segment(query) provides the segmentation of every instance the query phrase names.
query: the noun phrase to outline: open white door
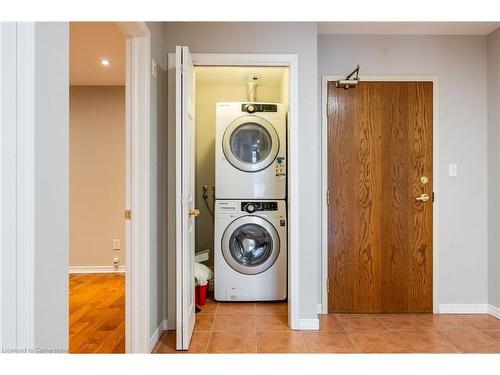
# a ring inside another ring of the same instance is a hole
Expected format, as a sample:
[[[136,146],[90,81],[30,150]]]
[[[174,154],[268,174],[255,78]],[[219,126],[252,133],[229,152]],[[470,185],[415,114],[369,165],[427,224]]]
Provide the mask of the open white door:
[[[195,242],[195,218],[199,213],[194,206],[194,198],[195,194],[194,187],[195,149],[194,134],[195,130],[194,105],[195,96],[194,87],[194,69],[188,48],[177,46],[176,51],[176,219],[176,350],[188,350],[195,323],[194,268]]]

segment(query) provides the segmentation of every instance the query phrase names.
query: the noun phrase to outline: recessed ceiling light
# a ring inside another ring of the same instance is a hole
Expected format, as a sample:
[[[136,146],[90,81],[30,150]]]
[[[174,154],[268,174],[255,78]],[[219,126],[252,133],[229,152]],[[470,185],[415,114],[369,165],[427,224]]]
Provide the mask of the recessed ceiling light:
[[[103,58],[100,61],[101,65],[104,66],[109,66],[110,64],[110,63],[109,59]]]

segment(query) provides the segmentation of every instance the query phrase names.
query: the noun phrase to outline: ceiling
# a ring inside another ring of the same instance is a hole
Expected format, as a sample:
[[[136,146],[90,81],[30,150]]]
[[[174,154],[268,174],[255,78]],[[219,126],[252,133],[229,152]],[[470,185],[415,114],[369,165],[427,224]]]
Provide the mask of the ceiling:
[[[70,85],[114,85],[121,86],[125,84],[125,36],[114,22],[72,22],[70,25]],[[110,61],[109,66],[102,66],[101,61],[104,57]]]
[[[318,34],[354,34],[393,35],[486,35],[500,27],[500,22],[318,22]]]
[[[258,86],[270,86],[275,87],[281,84],[286,68],[276,67],[223,67],[201,66],[203,67],[195,67],[196,83],[202,85],[245,85],[253,75],[258,77]]]

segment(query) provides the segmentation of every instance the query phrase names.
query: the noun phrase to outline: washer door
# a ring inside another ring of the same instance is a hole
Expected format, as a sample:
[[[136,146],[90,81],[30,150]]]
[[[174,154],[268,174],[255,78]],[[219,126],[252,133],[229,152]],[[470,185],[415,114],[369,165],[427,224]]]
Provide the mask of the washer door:
[[[248,172],[256,172],[266,168],[275,160],[279,150],[279,137],[274,127],[266,120],[257,116],[244,116],[231,123],[226,130],[223,137],[223,152],[228,161],[237,169]]]
[[[231,268],[240,273],[248,275],[253,275],[261,273],[270,268],[275,262],[279,254],[280,248],[280,244],[279,237],[275,228],[269,221],[257,216],[243,216],[232,222],[225,230],[222,240],[222,252],[225,260]]]

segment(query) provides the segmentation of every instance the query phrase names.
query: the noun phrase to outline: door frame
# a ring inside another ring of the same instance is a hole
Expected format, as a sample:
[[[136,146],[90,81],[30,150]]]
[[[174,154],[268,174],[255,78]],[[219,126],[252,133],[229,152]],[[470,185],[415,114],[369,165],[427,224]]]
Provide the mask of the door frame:
[[[126,51],[125,55],[126,63],[125,91],[126,131],[126,181],[125,185],[126,193],[126,208],[132,211],[131,220],[125,220],[125,255],[126,259],[125,274],[125,353],[151,353],[149,332],[150,312],[149,258],[150,250],[149,238],[150,226],[149,222],[150,212],[150,126],[150,32],[145,22],[118,22],[117,25],[126,37]]]
[[[0,185],[0,275],[0,347],[23,349],[34,349],[35,343],[35,193],[35,31],[35,22],[5,22],[0,24]]]
[[[299,313],[299,210],[300,203],[299,199],[298,148],[298,56],[294,54],[204,54],[190,53],[195,66],[256,66],[285,67],[289,68],[289,92],[288,149],[288,161],[287,167],[288,185],[287,190],[288,226],[288,324],[291,329],[312,329],[300,324]],[[169,239],[168,252],[168,308],[167,329],[174,329],[176,320],[175,311],[175,222],[170,222],[168,226]],[[176,167],[175,132],[175,114],[168,111],[168,161],[169,171]],[[175,69],[175,54],[168,53],[168,86],[169,108],[175,108],[175,94],[174,79],[172,79],[172,69]],[[175,203],[170,192],[175,185],[169,182],[169,206]]]
[[[3,336],[5,342],[20,342],[23,348],[33,347],[34,338],[34,258],[35,208],[33,179],[35,174],[34,155],[35,117],[34,87],[36,78],[35,74],[36,22],[22,22],[2,25],[2,37],[9,30],[9,49],[19,51],[10,55],[9,66],[2,64],[1,78],[12,77],[13,70],[18,78],[16,82],[9,78],[2,87],[2,100],[7,98],[3,94],[9,94],[11,100],[8,107],[0,108],[7,121],[0,137],[14,141],[8,150],[2,150],[0,157],[13,162],[0,175],[0,189],[9,200],[9,206],[5,208],[5,218],[9,218],[10,227],[1,221],[0,240],[9,245],[8,251],[1,250],[2,263],[12,263],[17,257],[19,266],[7,275],[9,283],[0,285],[0,296],[3,301],[9,301],[8,318],[15,323]],[[126,205],[133,213],[133,219],[125,222],[126,270],[125,292],[126,296],[125,319],[126,353],[149,352],[149,238],[150,138],[150,32],[145,22],[118,22],[117,24],[127,39],[126,46]],[[19,34],[14,47],[12,36],[15,28]],[[18,230],[13,235],[3,229],[10,229],[14,224]],[[15,308],[20,308],[23,314],[16,314]],[[18,187],[11,183],[17,178]],[[16,131],[20,136],[16,144]],[[69,106],[69,102],[60,104]],[[12,106],[13,100],[18,105]],[[2,215],[4,210],[2,199]]]
[[[360,81],[401,82],[432,82],[433,86],[433,187],[434,197],[433,220],[433,313],[439,313],[439,265],[438,261],[439,253],[438,249],[439,241],[439,206],[438,183],[439,179],[438,147],[439,125],[439,76],[401,75],[364,75],[360,77]],[[321,257],[322,263],[321,272],[322,276],[321,293],[321,303],[318,309],[321,314],[328,314],[328,295],[327,290],[328,268],[328,205],[327,201],[328,187],[328,127],[327,112],[328,82],[344,79],[346,75],[323,75],[321,87],[321,123],[322,145],[322,159],[321,163],[322,167],[322,191],[321,205],[322,209],[321,244]]]

